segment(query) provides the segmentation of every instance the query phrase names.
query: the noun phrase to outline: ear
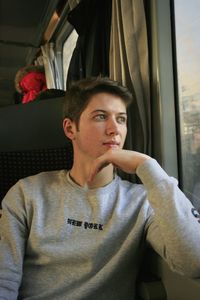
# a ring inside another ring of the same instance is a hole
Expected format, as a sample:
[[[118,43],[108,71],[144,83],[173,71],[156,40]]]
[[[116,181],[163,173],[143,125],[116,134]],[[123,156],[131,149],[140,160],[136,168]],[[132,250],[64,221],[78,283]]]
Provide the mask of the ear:
[[[74,122],[70,119],[69,118],[65,118],[63,121],[63,129],[66,136],[71,140],[73,140],[75,136],[75,126]]]

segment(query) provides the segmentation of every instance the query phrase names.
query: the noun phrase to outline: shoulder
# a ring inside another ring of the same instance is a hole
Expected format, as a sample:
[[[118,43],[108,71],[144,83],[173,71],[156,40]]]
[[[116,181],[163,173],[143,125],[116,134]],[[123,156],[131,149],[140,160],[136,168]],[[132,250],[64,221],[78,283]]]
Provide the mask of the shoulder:
[[[133,183],[126,180],[122,180],[122,179],[118,177],[117,181],[118,185],[117,183],[118,188],[116,189],[117,197],[117,202],[122,210],[124,215],[135,216],[140,216],[142,221],[140,222],[144,222],[152,212],[152,211],[147,195],[147,191],[143,184]]]
[[[7,194],[12,194],[12,193],[28,195],[32,194],[39,193],[40,190],[47,190],[51,189],[52,186],[58,185],[62,185],[66,176],[66,170],[60,170],[58,171],[53,171],[43,172],[20,179],[8,192]]]
[[[124,180],[119,177],[117,177],[117,183],[119,190],[120,193],[126,197],[126,199],[134,199],[134,201],[140,200],[139,201],[143,200],[143,201],[147,200],[147,193],[146,189],[143,184],[135,183],[129,182],[131,181]]]
[[[56,171],[42,172],[38,174],[21,179],[14,185],[10,189],[5,196],[2,202],[2,207],[12,207],[12,209],[20,210],[22,208],[28,211],[33,206],[41,205],[42,202],[46,203],[58,197],[62,190],[65,186],[66,170],[59,170],[61,171]]]
[[[116,185],[123,189],[127,191],[130,191],[145,190],[145,188],[143,184],[137,183],[132,182],[128,180],[122,178],[118,175],[115,176]]]
[[[32,184],[36,183],[37,184],[41,182],[44,183],[42,182],[60,181],[63,177],[67,177],[66,176],[67,171],[65,170],[58,170],[54,171],[49,171],[43,172],[20,179],[18,183],[21,184]]]

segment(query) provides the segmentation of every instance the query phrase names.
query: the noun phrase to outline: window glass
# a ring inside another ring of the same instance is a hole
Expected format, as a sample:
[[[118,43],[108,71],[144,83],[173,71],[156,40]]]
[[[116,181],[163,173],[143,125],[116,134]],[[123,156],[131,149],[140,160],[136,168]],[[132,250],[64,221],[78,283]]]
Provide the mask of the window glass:
[[[182,165],[183,190],[193,203],[196,208],[200,209],[200,36],[199,32],[200,24],[200,1],[194,0],[174,0],[175,17],[176,39],[177,63],[179,104],[180,118],[180,135],[181,143]]]
[[[69,36],[65,42],[63,46],[63,72],[64,78],[63,76],[64,82],[64,87],[66,90],[66,83],[68,70],[69,66],[73,51],[76,45],[76,43],[78,36],[77,32],[74,29],[71,34]]]

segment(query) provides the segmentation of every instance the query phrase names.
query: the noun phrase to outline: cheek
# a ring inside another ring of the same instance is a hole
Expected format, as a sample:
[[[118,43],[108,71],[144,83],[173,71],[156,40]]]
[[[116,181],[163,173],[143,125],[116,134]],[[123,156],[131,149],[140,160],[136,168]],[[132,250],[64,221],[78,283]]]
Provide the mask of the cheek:
[[[127,132],[127,128],[125,128],[127,127],[123,128],[121,132],[122,140],[125,140],[126,138]]]
[[[126,138],[127,132],[127,130],[125,129],[121,131],[121,147],[123,148]]]
[[[97,137],[93,134],[94,135],[90,134],[87,134],[83,136],[82,136],[81,140],[83,141],[81,142],[87,145],[92,145],[90,146],[94,145],[96,138]]]
[[[90,124],[90,126],[86,126],[88,127],[84,129],[84,136],[90,136],[91,140],[93,139],[95,140],[98,136],[102,136],[103,132],[104,132],[104,128],[103,123],[92,123],[94,124]]]
[[[89,146],[91,148],[95,147],[96,144],[99,140],[99,131],[93,126],[90,127],[83,131],[80,131],[80,134],[79,139],[81,142],[81,144],[86,146],[87,147]]]

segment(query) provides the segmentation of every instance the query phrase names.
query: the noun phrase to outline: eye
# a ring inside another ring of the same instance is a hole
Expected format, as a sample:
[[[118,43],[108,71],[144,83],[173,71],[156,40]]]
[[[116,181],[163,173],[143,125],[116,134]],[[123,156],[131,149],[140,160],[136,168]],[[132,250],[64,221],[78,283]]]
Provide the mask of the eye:
[[[105,120],[106,119],[106,115],[104,114],[99,114],[94,116],[94,120],[99,121]]]
[[[117,118],[117,122],[120,124],[126,124],[127,119],[126,116],[118,116]]]

